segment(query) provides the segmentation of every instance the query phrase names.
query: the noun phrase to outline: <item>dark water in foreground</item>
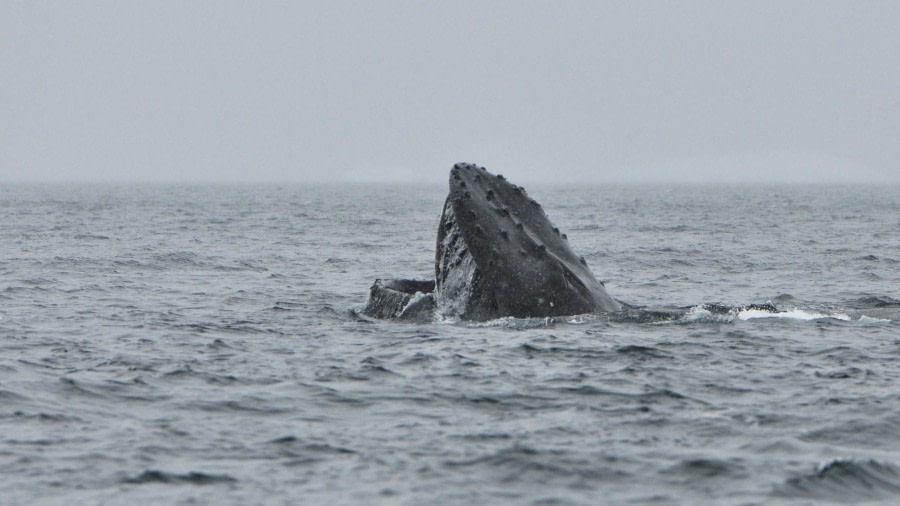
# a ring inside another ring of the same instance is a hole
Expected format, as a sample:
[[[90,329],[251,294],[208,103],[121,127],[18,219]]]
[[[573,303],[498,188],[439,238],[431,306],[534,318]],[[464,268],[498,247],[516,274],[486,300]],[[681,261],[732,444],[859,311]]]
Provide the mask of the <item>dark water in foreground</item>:
[[[774,303],[787,312],[778,317],[750,312],[716,316],[697,308],[681,321],[661,324],[614,322],[595,316],[551,320],[501,320],[480,325],[375,323],[352,316],[375,277],[430,277],[443,187],[281,186],[4,186],[0,193],[0,504],[598,504],[747,504],[898,501],[900,492],[900,186],[588,187],[528,188],[614,296],[630,303],[660,306],[690,306],[717,301],[731,304]]]

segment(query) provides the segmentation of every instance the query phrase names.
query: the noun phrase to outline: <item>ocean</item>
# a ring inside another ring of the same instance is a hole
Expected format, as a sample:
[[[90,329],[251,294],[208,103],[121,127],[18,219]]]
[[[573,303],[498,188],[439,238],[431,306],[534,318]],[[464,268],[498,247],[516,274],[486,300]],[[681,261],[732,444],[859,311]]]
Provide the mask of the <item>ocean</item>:
[[[614,298],[656,308],[690,308],[683,317],[667,322],[622,321],[603,315],[420,324],[372,320],[357,314],[375,278],[433,278],[435,236],[447,185],[319,185],[0,184],[0,505],[60,504],[553,504],[742,504],[895,503],[900,492],[900,185],[525,185]],[[740,308],[772,302],[780,313]]]

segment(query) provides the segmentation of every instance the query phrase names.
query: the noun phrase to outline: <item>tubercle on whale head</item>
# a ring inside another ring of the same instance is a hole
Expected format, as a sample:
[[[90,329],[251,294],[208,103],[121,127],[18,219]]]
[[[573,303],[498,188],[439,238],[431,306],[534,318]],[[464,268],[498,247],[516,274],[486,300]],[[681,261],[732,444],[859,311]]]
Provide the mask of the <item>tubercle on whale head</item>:
[[[541,206],[525,192],[523,187],[513,184],[501,175],[493,175],[483,167],[473,164],[459,162],[451,169],[449,181],[449,199],[454,208],[454,214],[462,220],[458,225],[468,231],[473,230],[475,225],[490,221],[491,226],[483,232],[490,232],[490,236],[500,236],[500,230],[509,230],[508,234],[545,236],[551,228],[555,237],[546,238],[546,246],[549,251],[568,249],[556,227],[550,226],[546,214]],[[485,215],[479,214],[477,219],[470,220],[467,216],[472,209],[484,210]],[[488,210],[493,216],[487,216]]]

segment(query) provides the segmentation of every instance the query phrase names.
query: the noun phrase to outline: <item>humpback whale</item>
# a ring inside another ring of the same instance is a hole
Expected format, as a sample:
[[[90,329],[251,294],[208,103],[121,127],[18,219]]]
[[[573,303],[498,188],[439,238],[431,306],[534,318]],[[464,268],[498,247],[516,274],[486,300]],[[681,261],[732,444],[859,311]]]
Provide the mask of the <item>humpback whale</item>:
[[[436,240],[435,280],[377,279],[370,289],[368,300],[361,312],[369,317],[422,321],[430,321],[436,311],[440,316],[476,321],[483,321],[504,317],[554,317],[589,313],[621,311],[624,305],[608,294],[603,283],[594,277],[583,257],[578,257],[568,244],[567,236],[553,225],[541,207],[522,187],[512,184],[501,175],[488,172],[485,168],[466,163],[457,163],[450,171],[449,192],[443,207]]]

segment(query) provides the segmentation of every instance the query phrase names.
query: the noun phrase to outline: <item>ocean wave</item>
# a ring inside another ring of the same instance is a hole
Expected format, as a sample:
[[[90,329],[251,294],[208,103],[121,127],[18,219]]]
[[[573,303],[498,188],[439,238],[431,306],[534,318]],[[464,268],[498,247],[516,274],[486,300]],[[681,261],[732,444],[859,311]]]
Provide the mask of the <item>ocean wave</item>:
[[[838,458],[823,462],[811,474],[790,478],[775,494],[786,497],[817,499],[839,502],[852,502],[897,497],[900,492],[900,468],[892,464],[877,461],[872,459],[860,460],[844,458]]]
[[[670,478],[677,477],[686,481],[691,482],[698,479],[709,479],[727,476],[738,477],[743,477],[746,473],[746,466],[738,461],[732,461],[713,458],[691,458],[685,459],[667,469],[666,473]]]
[[[193,471],[184,474],[172,473],[156,470],[147,470],[137,476],[123,479],[122,483],[133,484],[160,483],[169,484],[181,484],[204,485],[212,484],[236,482],[236,479],[227,475],[216,475]]]
[[[592,481],[619,480],[630,476],[615,458],[597,459],[559,449],[544,450],[521,445],[516,445],[467,459],[445,461],[444,466],[453,469],[465,468],[472,472],[483,472],[500,475],[501,479],[507,482],[529,481],[546,482],[562,479],[568,480],[587,479]]]

